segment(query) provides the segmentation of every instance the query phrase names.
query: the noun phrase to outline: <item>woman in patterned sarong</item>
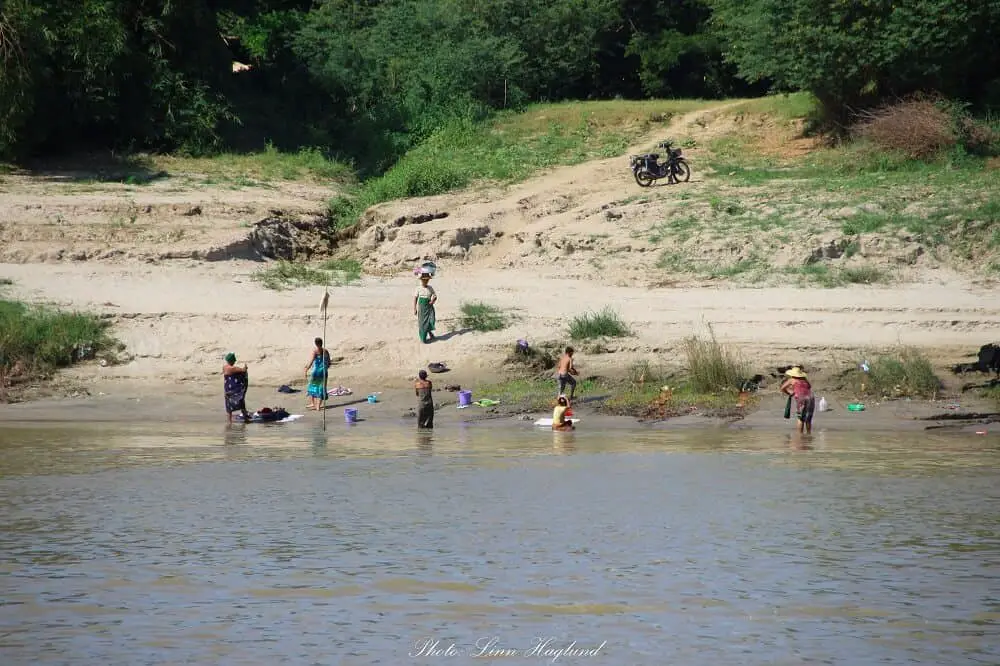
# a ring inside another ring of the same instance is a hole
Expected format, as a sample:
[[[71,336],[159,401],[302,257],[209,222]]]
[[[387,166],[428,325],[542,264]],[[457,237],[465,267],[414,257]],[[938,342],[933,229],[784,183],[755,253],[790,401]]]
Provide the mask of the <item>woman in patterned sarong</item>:
[[[250,422],[250,415],[246,409],[245,400],[248,384],[248,375],[246,362],[241,368],[235,365],[237,359],[235,354],[231,352],[226,355],[223,368],[224,382],[224,396],[228,422],[231,424],[233,419],[233,413],[238,411],[242,413],[245,422]]]
[[[314,340],[315,345],[309,362],[305,368],[308,380],[309,409],[317,411],[321,409],[323,404],[328,398],[327,385],[330,356],[328,351],[323,346],[323,341],[320,337]]]
[[[428,343],[435,339],[433,332],[435,328],[436,320],[435,304],[437,300],[436,293],[429,283],[432,276],[428,273],[422,273],[420,277],[420,285],[416,290],[414,298],[414,314],[418,320],[418,332],[421,342]]]

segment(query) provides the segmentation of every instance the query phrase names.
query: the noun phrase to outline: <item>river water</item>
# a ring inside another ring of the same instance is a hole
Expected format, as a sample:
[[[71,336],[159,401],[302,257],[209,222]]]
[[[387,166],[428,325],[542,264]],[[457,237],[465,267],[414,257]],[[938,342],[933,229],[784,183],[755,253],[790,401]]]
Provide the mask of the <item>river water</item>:
[[[0,664],[18,664],[388,664],[552,663],[597,665],[1000,664],[1000,444],[995,437],[824,434],[803,447],[783,433],[612,430],[566,434],[491,424],[445,427],[429,437],[399,428],[296,423],[273,426],[146,426],[0,426]]]

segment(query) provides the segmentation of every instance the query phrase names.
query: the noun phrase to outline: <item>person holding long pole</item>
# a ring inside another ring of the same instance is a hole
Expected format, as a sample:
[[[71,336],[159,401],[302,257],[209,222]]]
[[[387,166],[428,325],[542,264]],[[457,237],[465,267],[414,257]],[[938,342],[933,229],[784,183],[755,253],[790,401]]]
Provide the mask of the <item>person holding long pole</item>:
[[[317,337],[314,341],[315,345],[309,361],[305,368],[308,380],[309,409],[317,411],[323,409],[324,402],[328,399],[327,388],[328,367],[330,363],[330,354],[324,347],[322,338]]]

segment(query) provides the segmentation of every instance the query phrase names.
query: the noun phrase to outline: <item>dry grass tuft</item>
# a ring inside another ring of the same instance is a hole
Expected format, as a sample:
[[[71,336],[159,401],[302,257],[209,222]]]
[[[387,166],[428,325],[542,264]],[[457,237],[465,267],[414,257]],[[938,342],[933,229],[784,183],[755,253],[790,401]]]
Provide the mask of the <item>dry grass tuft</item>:
[[[883,150],[900,152],[914,159],[929,159],[955,147],[959,141],[952,115],[933,97],[918,95],[860,114],[860,119],[853,129],[855,135],[871,142]]]

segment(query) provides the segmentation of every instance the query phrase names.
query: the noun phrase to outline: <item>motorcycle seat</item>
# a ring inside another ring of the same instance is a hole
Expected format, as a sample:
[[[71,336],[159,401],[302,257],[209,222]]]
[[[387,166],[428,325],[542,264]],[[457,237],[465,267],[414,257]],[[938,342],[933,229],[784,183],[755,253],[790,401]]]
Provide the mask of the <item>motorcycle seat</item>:
[[[646,159],[650,159],[654,160],[658,159],[660,155],[655,153],[652,153],[648,154],[642,155],[642,158]]]

